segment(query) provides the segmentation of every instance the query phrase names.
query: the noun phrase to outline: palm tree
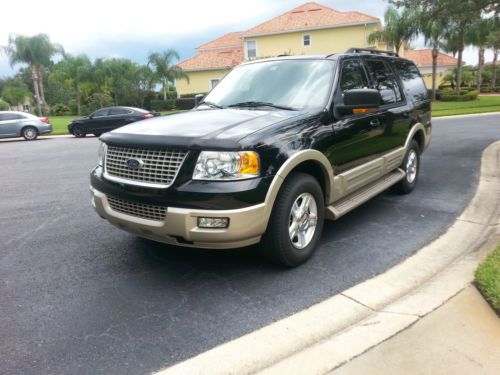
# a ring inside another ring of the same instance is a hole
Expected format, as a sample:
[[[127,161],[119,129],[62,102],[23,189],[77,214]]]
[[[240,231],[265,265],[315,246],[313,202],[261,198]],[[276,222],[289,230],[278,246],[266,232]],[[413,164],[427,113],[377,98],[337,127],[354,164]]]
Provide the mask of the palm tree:
[[[444,17],[436,17],[435,14],[428,17],[430,14],[426,16],[422,13],[420,20],[420,28],[425,38],[426,44],[430,44],[432,48],[432,100],[436,100],[436,84],[437,62],[438,57],[439,53],[439,49],[442,40],[445,27],[444,21]]]
[[[491,20],[479,18],[471,25],[471,29],[466,38],[466,42],[475,46],[478,47],[478,58],[477,81],[477,89],[479,92],[481,87],[482,81],[482,69],[484,65],[485,59],[485,50],[487,42],[488,37],[493,27]]]
[[[62,52],[62,47],[56,44],[51,43],[47,34],[40,34],[33,36],[16,35],[10,34],[8,41],[8,45],[2,48],[4,52],[9,57],[9,62],[12,67],[17,64],[27,64],[30,68],[32,76],[35,99],[37,104],[38,110],[41,115],[43,106],[45,109],[46,103],[44,94],[43,79],[43,67],[47,67],[50,63],[51,57]]]
[[[369,35],[368,40],[369,44],[382,41],[395,48],[395,52],[399,52],[402,46],[406,45],[418,32],[418,26],[416,13],[414,12],[412,8],[405,8],[399,13],[394,7],[389,6],[384,15],[384,22],[385,24],[383,29],[374,32]]]
[[[169,49],[160,53],[151,53],[148,57],[148,65],[153,67],[157,77],[161,81],[163,93],[163,97],[166,102],[167,96],[168,83],[180,78],[185,78],[189,83],[189,78],[185,72],[181,68],[177,66],[172,63],[174,59],[179,60],[179,56],[178,52],[172,49]]]
[[[487,38],[486,46],[492,49],[493,50],[492,73],[492,88],[495,89],[496,85],[496,62],[497,62],[500,51],[500,29],[496,29],[490,33]]]
[[[79,116],[81,113],[81,85],[86,82],[91,82],[92,78],[92,64],[89,58],[84,54],[76,56],[77,57],[65,53],[64,59],[55,65],[52,70],[51,77],[67,85],[74,91],[77,103],[77,112]]]

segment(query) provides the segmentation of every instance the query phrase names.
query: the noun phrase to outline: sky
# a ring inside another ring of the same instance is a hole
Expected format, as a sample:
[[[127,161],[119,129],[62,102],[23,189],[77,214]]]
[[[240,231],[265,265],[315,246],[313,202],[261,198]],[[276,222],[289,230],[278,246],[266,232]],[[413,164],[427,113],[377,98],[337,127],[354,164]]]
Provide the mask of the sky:
[[[88,0],[82,1],[24,0],[20,3],[8,1],[2,5],[2,19],[0,23],[0,46],[7,46],[9,34],[33,35],[39,33],[47,33],[52,41],[61,44],[68,53],[74,54],[85,53],[92,58],[121,57],[129,58],[139,63],[145,63],[150,52],[173,48],[178,51],[182,59],[195,55],[194,48],[227,32],[245,30],[306,2],[307,0],[215,0],[206,1],[182,0],[146,0],[142,2],[127,0]],[[387,0],[317,0],[317,2],[341,11],[359,11],[383,19],[383,14],[387,6]],[[10,68],[6,55],[0,53],[0,77],[13,75],[19,67]],[[464,54],[464,60],[470,64],[477,64],[477,51],[473,48],[467,48]],[[416,48],[424,48],[423,40],[419,39],[411,44]],[[492,58],[488,51],[486,61]]]

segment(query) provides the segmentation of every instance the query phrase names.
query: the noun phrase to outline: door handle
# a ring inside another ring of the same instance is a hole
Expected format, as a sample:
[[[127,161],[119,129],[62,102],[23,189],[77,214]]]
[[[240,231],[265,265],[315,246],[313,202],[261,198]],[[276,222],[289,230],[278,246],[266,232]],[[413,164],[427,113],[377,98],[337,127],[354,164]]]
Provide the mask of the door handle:
[[[370,126],[374,127],[378,127],[380,125],[380,121],[377,119],[372,119],[369,124],[370,124]]]

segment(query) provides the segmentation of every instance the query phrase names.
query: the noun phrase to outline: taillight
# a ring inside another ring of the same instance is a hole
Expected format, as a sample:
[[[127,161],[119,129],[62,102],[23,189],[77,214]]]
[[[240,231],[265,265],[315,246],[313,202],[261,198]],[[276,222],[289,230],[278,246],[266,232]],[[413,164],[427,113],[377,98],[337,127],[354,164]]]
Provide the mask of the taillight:
[[[49,123],[49,119],[47,118],[40,118],[40,121],[44,123]]]
[[[141,117],[144,118],[145,118],[145,119],[154,117],[154,115],[149,113],[147,114],[145,114]]]

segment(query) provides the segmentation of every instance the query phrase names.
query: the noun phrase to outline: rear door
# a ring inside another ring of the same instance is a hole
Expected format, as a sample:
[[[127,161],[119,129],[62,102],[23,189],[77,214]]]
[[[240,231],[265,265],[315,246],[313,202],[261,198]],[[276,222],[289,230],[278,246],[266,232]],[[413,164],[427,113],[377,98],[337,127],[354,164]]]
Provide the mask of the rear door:
[[[17,113],[0,113],[0,137],[6,137],[19,136],[19,131],[20,131],[19,127],[20,117]]]
[[[104,108],[96,111],[92,113],[86,125],[87,132],[102,132],[104,127],[106,127],[106,121],[109,114],[109,110],[108,108]]]
[[[134,113],[131,109],[115,107],[110,109],[109,120],[108,125],[108,129],[105,131],[109,131],[114,129],[125,125],[135,121],[133,117]]]

